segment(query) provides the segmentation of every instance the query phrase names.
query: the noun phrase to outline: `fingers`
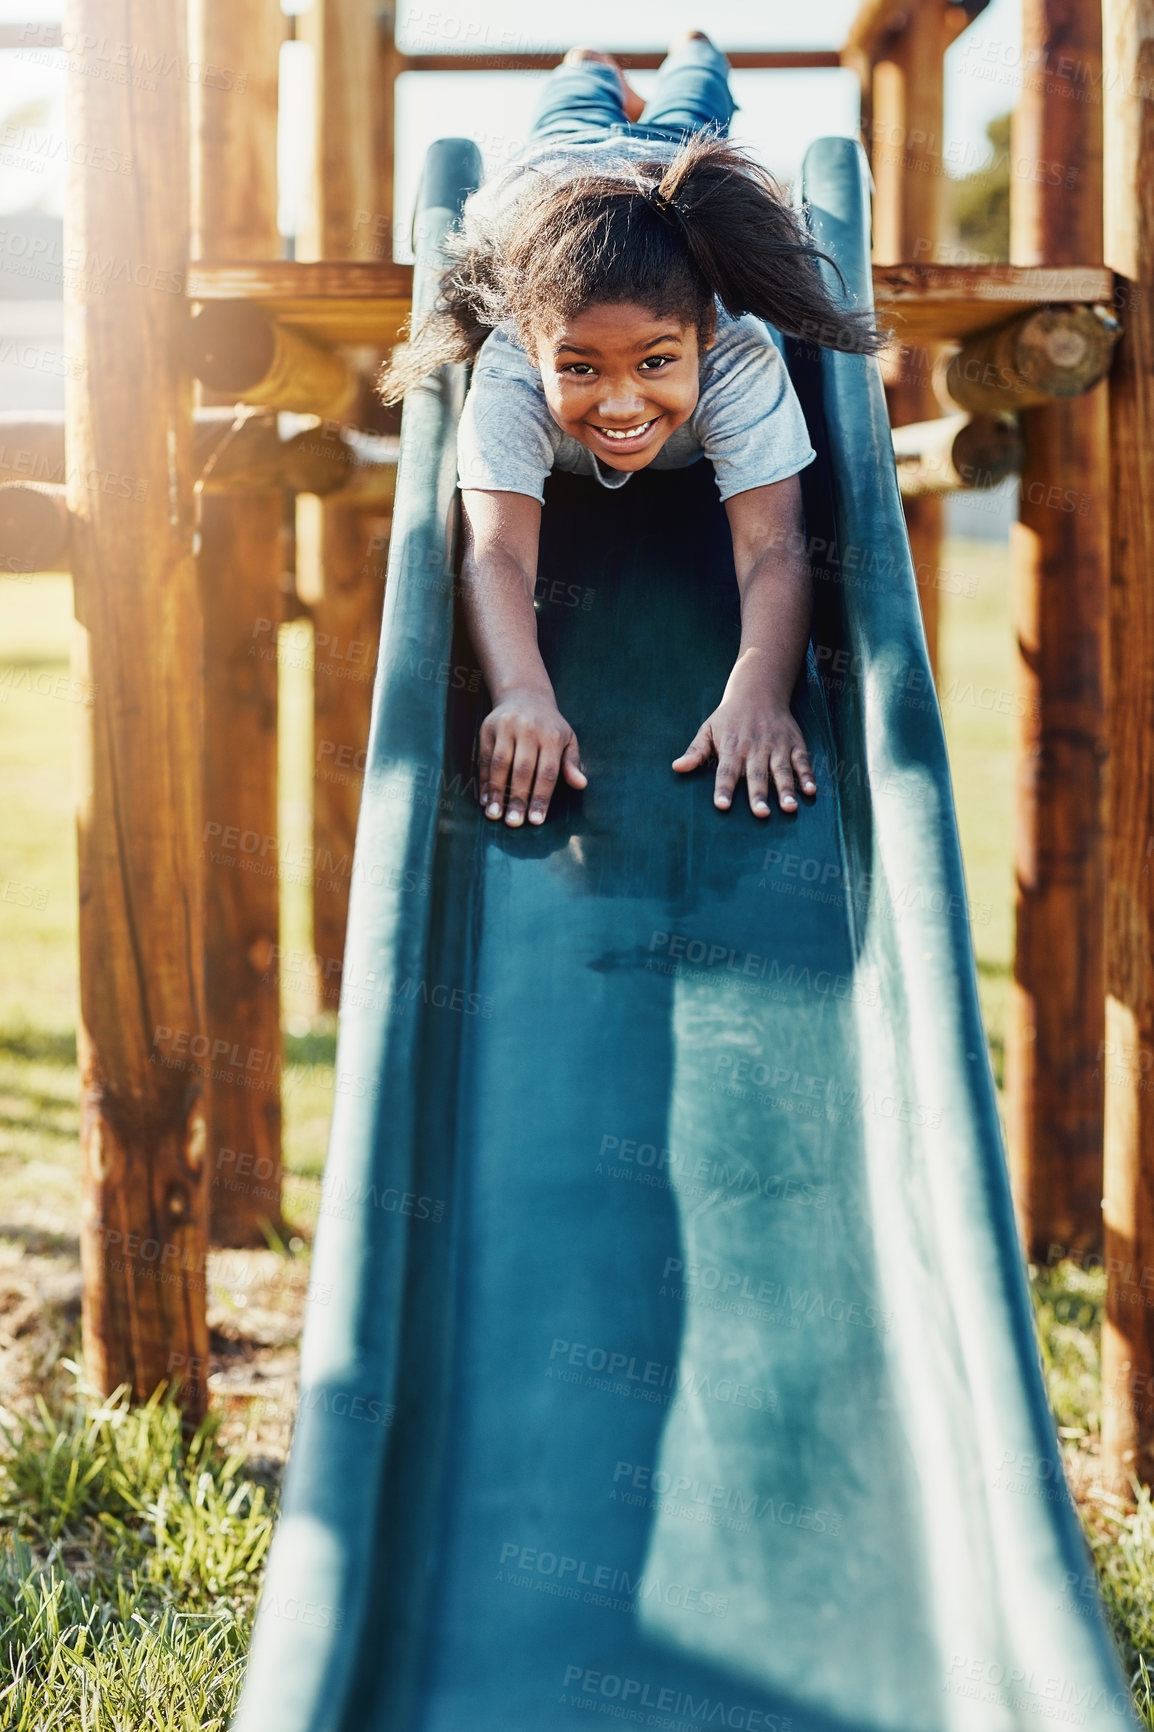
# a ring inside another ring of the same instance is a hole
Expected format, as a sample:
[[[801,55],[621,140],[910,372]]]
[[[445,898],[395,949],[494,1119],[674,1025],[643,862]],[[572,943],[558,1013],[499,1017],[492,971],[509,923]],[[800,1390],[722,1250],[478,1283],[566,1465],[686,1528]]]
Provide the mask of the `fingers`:
[[[770,788],[772,784],[783,814],[792,814],[798,810],[798,786],[805,795],[816,795],[817,784],[804,744],[785,735],[753,741],[732,735],[724,737],[718,751],[718,764],[714,789],[714,803],[721,811],[731,808],[738,782],[745,778],[751,813],[765,820],[771,815]]]
[[[564,771],[565,779],[571,787],[583,788],[588,781],[580,767],[578,746],[575,737],[571,736],[562,753],[559,740],[543,743],[537,765],[528,815],[530,824],[543,824],[560,772]]]
[[[769,755],[762,749],[748,753],[745,763],[745,772],[750,809],[758,818],[768,818],[771,812],[768,799],[769,777]]]
[[[703,724],[685,752],[671,764],[676,772],[685,773],[696,769],[713,755],[713,741],[711,729],[708,723]]]
[[[575,734],[571,736],[562,756],[562,772],[568,785],[577,789],[583,789],[587,784],[587,778],[580,764],[580,752]]]
[[[575,790],[587,786],[576,738],[565,726],[554,728],[519,727],[512,721],[494,723],[488,718],[481,729],[478,763],[479,801],[487,817],[495,821],[502,819],[511,827],[518,827],[526,821],[535,826],[543,823],[560,776]]]
[[[779,742],[770,750],[769,765],[781,807],[784,812],[794,812],[797,808],[797,802],[793,768],[788,742]]]
[[[503,815],[506,789],[512,761],[513,737],[510,730],[497,730],[487,719],[481,729],[478,769],[481,804],[488,818],[498,819]]]
[[[809,795],[816,794],[817,790],[816,779],[805,747],[801,744],[794,746],[791,755],[793,766],[796,771],[803,793]]]
[[[518,739],[515,747],[504,820],[509,826],[517,827],[524,821],[537,767],[539,754],[537,741],[531,737]],[[556,778],[556,766],[554,768],[553,782]]]
[[[714,805],[723,810],[729,809],[737,783],[744,773],[748,750],[737,737],[729,736],[722,741],[718,748],[718,767],[715,778],[714,793]]]

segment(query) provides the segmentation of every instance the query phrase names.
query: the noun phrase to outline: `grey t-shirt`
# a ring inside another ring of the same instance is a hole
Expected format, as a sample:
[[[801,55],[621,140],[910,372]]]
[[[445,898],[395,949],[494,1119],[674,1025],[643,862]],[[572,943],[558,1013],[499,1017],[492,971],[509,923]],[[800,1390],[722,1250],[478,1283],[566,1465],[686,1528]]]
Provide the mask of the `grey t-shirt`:
[[[699,400],[690,419],[672,435],[648,466],[655,469],[684,468],[704,456],[712,463],[722,499],[789,477],[815,460],[804,418],[778,346],[764,323],[749,315],[734,320],[718,303],[716,342],[701,355]],[[615,470],[558,426],[546,405],[540,374],[509,326],[492,331],[477,356],[458,434],[458,487],[523,493],[543,502],[543,482],[553,468],[591,476],[610,489],[625,486],[632,472]],[[546,180],[551,184],[591,168],[633,179],[640,161],[667,161],[677,147],[666,141],[612,138],[585,145],[549,142],[530,148],[468,200],[463,215],[465,229],[499,234],[505,224],[516,220],[517,206]]]

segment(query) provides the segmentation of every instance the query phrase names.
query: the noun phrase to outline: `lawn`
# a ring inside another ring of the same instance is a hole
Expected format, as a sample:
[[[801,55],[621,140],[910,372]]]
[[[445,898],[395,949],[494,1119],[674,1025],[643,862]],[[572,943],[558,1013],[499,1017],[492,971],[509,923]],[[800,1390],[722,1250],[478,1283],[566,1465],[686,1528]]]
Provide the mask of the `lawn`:
[[[0,580],[0,766],[6,817],[0,842],[0,1154],[0,1508],[7,1536],[0,1546],[0,1618],[9,1659],[0,1669],[0,1730],[92,1732],[224,1728],[234,1704],[292,1419],[298,1337],[331,1103],[334,1029],[299,987],[284,1001],[286,1209],[298,1230],[286,1246],[215,1256],[210,1276],[214,1414],[191,1446],[182,1445],[177,1415],[161,1404],[139,1411],[85,1397],[78,1382],[80,1278],[77,1247],[76,882],[71,771],[78,693],[66,680],[72,603],[67,579]],[[1012,938],[1013,705],[984,704],[977,691],[1014,691],[1006,549],[986,543],[951,543],[942,566],[965,579],[945,591],[941,688],[955,781],[983,1004],[996,1078],[1001,1086]],[[1098,1346],[1105,1290],[1101,1274],[1062,1264],[1033,1274],[1042,1355],[1074,1487],[1142,1713],[1154,1729],[1146,1663],[1154,1664],[1154,1517],[1147,1499],[1131,1510],[1093,1490],[1099,1395]],[[307,669],[282,666],[281,831],[287,841],[307,841],[310,747]],[[283,947],[309,949],[308,892],[288,882],[283,888]]]

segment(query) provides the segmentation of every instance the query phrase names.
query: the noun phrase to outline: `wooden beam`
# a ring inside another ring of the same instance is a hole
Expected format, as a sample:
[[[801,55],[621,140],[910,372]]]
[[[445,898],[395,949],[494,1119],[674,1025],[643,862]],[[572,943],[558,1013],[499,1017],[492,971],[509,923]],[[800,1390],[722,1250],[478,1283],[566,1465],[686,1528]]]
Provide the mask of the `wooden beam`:
[[[1007,1131],[1016,1209],[1027,1255],[1044,1264],[1060,1251],[1078,1256],[1101,1250],[1103,1095],[1101,1070],[1105,869],[1106,650],[1109,582],[1109,453],[1106,385],[1092,386],[1111,362],[1115,337],[1084,308],[1038,312],[964,348],[980,381],[982,361],[1013,370],[1006,377],[1051,390],[1052,397],[1020,415],[1025,451],[1012,551],[1019,704],[1014,840],[1016,903],[1015,961],[1006,1047]],[[1011,184],[1011,256],[1022,267],[1062,267],[1100,260],[1102,191],[1101,22],[1099,8],[1079,0],[1023,0],[1023,56],[1036,69],[1023,83],[1013,123],[1014,163],[1061,163],[1063,186],[1016,171]],[[1071,100],[1070,79],[1052,70],[1060,61],[1080,68],[1079,101]],[[1037,391],[1017,392],[1019,402],[1037,403]]]
[[[939,0],[913,0],[898,12],[884,10],[886,47],[873,69],[869,151],[875,182],[874,251],[877,264],[891,267],[925,252],[932,256],[940,237],[942,197],[943,59],[946,43],[945,12]],[[943,506],[939,496],[906,497],[904,507],[930,661],[936,675],[938,654],[939,583]],[[903,334],[897,366],[886,386],[892,425],[922,422],[939,412],[932,384],[934,349]],[[868,19],[858,14],[862,29],[849,45],[853,51],[873,56],[874,30],[883,14],[874,7]]]
[[[1042,307],[993,329],[968,336],[945,368],[944,386],[955,403],[976,413],[1003,413],[1047,405],[1055,400],[1079,397],[1102,380],[1110,368],[1120,325],[1109,307]]]
[[[547,51],[538,53],[482,53],[404,54],[398,56],[399,70],[405,72],[480,72],[549,71],[561,63],[564,53]],[[841,51],[825,49],[798,49],[794,50],[726,50],[726,57],[734,70],[774,70],[839,69],[843,63]],[[662,52],[615,50],[613,56],[625,70],[646,70],[659,68],[666,57]]]
[[[989,0],[963,0],[956,4],[949,0],[862,0],[841,52],[843,63],[859,59],[873,63],[926,12],[933,11],[939,17],[945,41],[951,41],[986,8]]]
[[[250,300],[285,324],[326,344],[392,346],[411,309],[411,267],[362,259],[355,262],[320,261],[196,262],[190,267],[187,285],[188,298],[200,302]],[[879,317],[893,324],[899,340],[920,343],[955,339],[1006,321],[1011,315],[1049,303],[1110,303],[1114,291],[1113,274],[1100,265],[1075,264],[1061,268],[1026,268],[1008,265],[949,265],[933,261],[933,247],[923,240],[920,259],[887,264],[874,260],[874,290]],[[354,216],[357,246],[366,250],[360,233],[371,226]]]
[[[206,994],[210,1036],[215,1050],[265,1055],[255,1076],[224,1065],[213,1089],[209,1137],[212,1240],[226,1246],[262,1246],[270,1226],[282,1232],[282,1043],[279,1010],[279,885],[276,871],[278,683],[275,630],[281,615],[284,497],[268,487],[247,497],[202,497],[199,572],[205,608],[205,706]],[[196,0],[197,54],[204,63],[245,68],[243,90],[202,82],[195,86],[193,216],[196,249],[222,259],[278,250],[276,169],[279,54],[286,26],[277,0]],[[342,357],[281,326],[251,303],[204,306],[192,326],[193,373],[229,395],[281,407],[342,407],[350,400],[353,381]],[[264,431],[268,458],[276,424],[261,415],[205,458],[209,483],[260,479],[260,465],[243,464]],[[260,837],[259,872],[249,854],[225,841],[231,835]]]
[[[361,792],[361,776],[341,766],[358,761],[367,741],[376,651],[382,614],[388,519],[375,512],[356,511],[307,499],[298,502],[298,588],[311,609],[315,632],[314,672],[313,941],[322,1008],[335,1009],[339,1000],[354,842]],[[371,11],[358,0],[316,0],[301,21],[316,54],[317,174],[315,195],[316,233],[301,242],[327,261],[352,260],[363,243],[361,213],[392,210],[389,152],[379,150],[386,115],[381,104],[380,56],[388,63],[387,37],[383,43]],[[393,270],[391,266],[344,266],[348,269]]]
[[[204,1303],[209,1164],[205,1091],[211,1067],[204,1009],[201,757],[202,622],[194,558],[190,388],[184,353],[185,302],[160,285],[183,281],[188,262],[189,84],[177,74],[125,89],[72,62],[68,71],[69,178],[64,250],[148,263],[148,271],[111,272],[104,293],[83,299],[83,279],[65,273],[66,348],[78,365],[67,395],[68,488],[78,629],[73,671],[94,691],[93,706],[81,709],[79,772],[81,1207],[84,1351],[89,1383],[107,1393],[126,1383],[138,1400],[174,1380],[192,1420],[205,1408],[208,1342]],[[115,43],[134,40],[139,10],[127,0],[69,0],[65,29]],[[185,65],[188,30],[184,0],[153,0],[148,16],[149,48],[160,64]],[[135,176],[131,195],[99,165],[107,151],[148,168]],[[92,484],[92,476],[131,477],[128,492]]]
[[[1110,382],[1111,564],[1105,1033],[1100,1061],[1105,1089],[1104,1232],[1108,1287],[1102,1342],[1102,1468],[1106,1481],[1125,1494],[1131,1475],[1154,1483],[1154,1309],[1148,1303],[1154,1268],[1154,902],[1151,839],[1154,835],[1154,399],[1149,388],[1154,369],[1154,107],[1148,99],[1150,70],[1154,62],[1154,14],[1131,0],[1103,0],[1103,88],[1111,92],[1104,111],[1105,260],[1121,277],[1123,332]]]
[[[1021,440],[1016,423],[1011,417],[971,416],[963,413],[905,425],[893,430],[893,442],[900,490],[904,498],[993,488],[1019,469],[1021,460]]]

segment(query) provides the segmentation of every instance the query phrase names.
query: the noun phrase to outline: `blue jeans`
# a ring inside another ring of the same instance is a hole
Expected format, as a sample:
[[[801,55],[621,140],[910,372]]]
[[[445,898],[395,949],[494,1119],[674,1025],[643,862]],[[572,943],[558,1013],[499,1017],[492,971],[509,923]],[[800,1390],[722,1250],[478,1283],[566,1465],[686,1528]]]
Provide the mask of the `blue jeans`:
[[[656,91],[636,124],[626,119],[618,76],[614,68],[593,60],[561,65],[550,72],[530,130],[530,139],[585,143],[612,135],[677,142],[692,133],[708,129],[724,137],[736,108],[728,84],[729,65],[724,55],[709,42],[694,39],[668,56],[658,72]]]

